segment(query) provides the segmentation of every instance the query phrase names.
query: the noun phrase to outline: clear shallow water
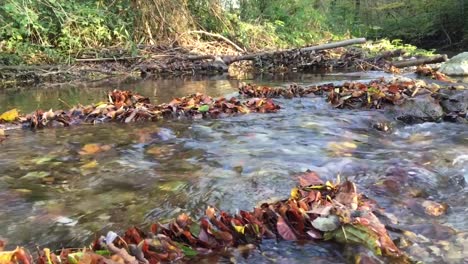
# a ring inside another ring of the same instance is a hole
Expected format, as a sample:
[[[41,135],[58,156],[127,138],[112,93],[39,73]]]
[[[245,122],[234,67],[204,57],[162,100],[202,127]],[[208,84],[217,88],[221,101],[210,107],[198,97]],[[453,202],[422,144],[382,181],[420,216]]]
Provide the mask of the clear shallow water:
[[[390,132],[384,133],[371,128],[373,122],[387,119],[382,113],[375,111],[349,111],[332,109],[321,97],[286,100],[276,100],[283,108],[276,114],[253,114],[216,120],[178,121],[124,125],[111,124],[31,131],[15,131],[0,147],[0,236],[14,244],[54,246],[79,246],[89,242],[94,233],[110,230],[122,230],[130,226],[172,217],[185,211],[196,217],[210,204],[232,212],[238,209],[249,210],[262,201],[286,198],[296,183],[296,175],[308,169],[315,170],[325,179],[335,180],[337,173],[356,182],[360,191],[379,202],[382,207],[399,219],[398,225],[430,238],[405,249],[427,263],[440,261],[460,263],[468,257],[467,238],[468,223],[467,188],[465,183],[468,179],[468,131],[466,125],[446,123],[429,123],[417,125],[395,124]],[[105,91],[115,88],[136,90],[157,102],[169,101],[172,97],[181,96],[195,92],[203,92],[213,96],[234,95],[239,81],[233,80],[164,80],[122,84],[118,87],[70,88],[57,88],[46,90],[6,91],[0,98],[1,108],[16,107],[30,111],[40,105],[45,108],[59,106],[57,98],[73,103],[79,98],[82,103],[95,102],[105,97]],[[246,259],[238,252],[232,254],[239,262],[250,263],[254,262],[301,263],[314,261],[326,263],[345,261],[344,249],[331,244],[312,244],[298,245],[294,243],[267,241],[260,252],[255,251]],[[286,85],[291,82],[310,83],[337,80],[373,78],[375,76],[343,75],[305,75],[286,78],[257,80],[257,82]],[[429,217],[412,205],[427,200],[449,204],[448,213],[440,217]],[[109,144],[111,150],[93,155],[79,155],[80,148],[89,143]],[[207,263],[224,259],[206,259]],[[4,101],[15,102],[5,107]],[[388,186],[389,181],[397,184]]]

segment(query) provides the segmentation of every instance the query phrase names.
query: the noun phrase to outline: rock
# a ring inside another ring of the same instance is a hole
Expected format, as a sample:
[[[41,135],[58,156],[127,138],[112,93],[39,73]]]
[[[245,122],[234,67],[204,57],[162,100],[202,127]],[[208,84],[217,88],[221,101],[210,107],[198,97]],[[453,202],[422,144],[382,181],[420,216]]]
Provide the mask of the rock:
[[[430,94],[426,94],[406,99],[404,103],[400,105],[391,106],[389,109],[389,113],[394,115],[396,119],[400,120],[406,123],[410,123],[429,122],[437,121],[443,117],[444,113],[442,108],[435,99],[430,96]]]
[[[438,71],[447,75],[456,75],[467,76],[468,74],[468,52],[464,52],[455,56],[448,61],[442,64],[442,65]]]
[[[445,89],[440,91],[440,103],[444,110],[447,112],[466,113],[468,109],[468,90],[449,90]]]

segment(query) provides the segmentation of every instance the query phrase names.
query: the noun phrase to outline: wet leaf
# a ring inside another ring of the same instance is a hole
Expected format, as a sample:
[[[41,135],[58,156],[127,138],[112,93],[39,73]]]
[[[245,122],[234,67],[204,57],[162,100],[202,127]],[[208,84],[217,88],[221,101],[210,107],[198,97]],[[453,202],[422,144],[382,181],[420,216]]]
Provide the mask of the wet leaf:
[[[360,244],[365,246],[371,250],[377,255],[382,255],[382,250],[381,250],[377,235],[373,232],[367,227],[358,225],[352,225],[348,224],[331,232],[326,232],[324,237],[326,240],[333,239],[341,243],[353,243]]]
[[[340,225],[340,222],[338,217],[334,215],[328,215],[330,216],[322,217],[318,217],[311,222],[313,227],[319,230],[324,232],[336,230]]]
[[[283,239],[287,240],[291,240],[293,241],[297,240],[297,238],[293,231],[286,222],[283,217],[279,216],[278,219],[277,225],[276,226],[279,234]]]
[[[91,144],[85,144],[79,153],[81,155],[90,155],[97,154],[97,153],[109,151],[111,148],[111,146],[110,145],[106,145],[95,143]]]
[[[318,185],[323,184],[323,182],[315,172],[311,171],[307,171],[307,172],[299,176],[299,180],[300,186],[305,187],[305,186],[314,185]]]
[[[9,264],[18,263],[27,264],[32,263],[30,255],[22,248],[18,247],[15,250],[11,251],[1,251],[0,254],[0,264]]]
[[[39,179],[50,176],[51,174],[50,172],[42,171],[31,171],[33,172],[29,172],[25,175],[20,178],[22,179]]]
[[[161,183],[158,187],[159,189],[165,191],[175,191],[182,190],[187,184],[186,182],[182,181],[173,181],[169,182]]]
[[[433,201],[425,200],[422,204],[425,210],[425,213],[432,216],[439,216],[443,215],[446,211],[447,209],[447,205],[441,204]]]
[[[199,107],[198,110],[200,112],[208,112],[210,108],[209,105],[203,105]]]
[[[93,161],[88,162],[80,167],[83,169],[92,169],[97,167],[98,166],[98,162],[95,160],[91,160]]]
[[[343,155],[344,156],[351,156],[352,151],[356,149],[357,147],[357,145],[355,143],[351,142],[343,141],[345,142],[332,142],[328,143],[328,146],[327,146],[330,151],[336,155],[339,156]]]
[[[295,200],[299,200],[301,197],[301,195],[298,188],[292,188],[291,191],[290,198]]]
[[[198,252],[190,247],[181,243],[175,242],[175,243],[183,252],[185,256],[189,257],[193,257],[198,255]]]
[[[0,121],[8,122],[12,122],[18,119],[19,117],[19,113],[16,108],[11,110],[7,111],[0,115]]]

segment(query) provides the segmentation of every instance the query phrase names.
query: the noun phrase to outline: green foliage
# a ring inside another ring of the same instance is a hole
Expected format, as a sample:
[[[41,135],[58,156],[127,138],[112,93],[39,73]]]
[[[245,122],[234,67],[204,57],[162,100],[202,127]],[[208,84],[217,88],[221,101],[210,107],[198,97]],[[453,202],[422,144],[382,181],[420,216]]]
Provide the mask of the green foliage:
[[[193,0],[82,0],[78,1],[58,0],[4,0],[0,6],[0,64],[37,63],[47,63],[68,62],[84,53],[95,53],[101,49],[114,46],[122,47],[135,55],[136,44],[143,43],[155,44],[159,42],[170,43],[191,29],[200,29],[221,34],[252,50],[305,46],[309,44],[353,37],[400,39],[405,43],[422,44],[449,45],[468,42],[468,20],[465,15],[468,11],[468,5],[462,0],[432,1],[422,0],[409,1],[395,0]],[[412,54],[421,54],[425,52],[397,41],[384,40],[369,48],[370,53],[383,49],[403,48]]]
[[[131,23],[131,17],[127,14],[123,16],[120,14],[124,9],[128,1],[119,1],[109,6],[110,1],[103,0],[99,1],[86,0],[82,1],[52,0],[6,0],[0,8],[0,21],[2,25],[0,29],[0,47],[4,52],[17,54],[29,63],[63,61],[71,54],[77,54],[84,49],[108,46],[128,41],[131,37],[127,30]]]
[[[307,0],[244,0],[240,2],[239,13],[239,18],[241,21],[267,29],[266,31],[273,31],[272,33],[278,37],[278,43],[280,47],[285,44],[289,46],[301,46],[319,41],[328,34],[327,29],[323,27],[325,19],[322,13]]]
[[[399,39],[390,40],[386,39],[382,39],[377,41],[372,42],[368,42],[361,47],[367,52],[370,57],[376,56],[384,51],[401,49],[405,51],[407,55],[418,55],[429,56],[434,55],[435,50],[428,50],[417,48],[415,45],[405,44]]]

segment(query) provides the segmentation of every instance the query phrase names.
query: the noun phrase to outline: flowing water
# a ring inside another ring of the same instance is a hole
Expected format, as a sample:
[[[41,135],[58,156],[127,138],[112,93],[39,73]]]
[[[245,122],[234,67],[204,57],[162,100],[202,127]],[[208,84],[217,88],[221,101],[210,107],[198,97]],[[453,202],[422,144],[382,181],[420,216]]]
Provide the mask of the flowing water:
[[[88,244],[96,232],[102,234],[109,230],[123,230],[131,226],[171,218],[185,211],[196,218],[209,204],[234,213],[238,209],[249,210],[261,202],[286,198],[296,183],[296,175],[308,169],[315,170],[325,179],[348,178],[357,183],[358,190],[374,200],[398,221],[398,226],[422,235],[411,239],[418,241],[404,247],[406,251],[427,263],[435,262],[462,263],[468,259],[468,196],[466,184],[468,177],[468,131],[466,125],[449,123],[428,123],[413,125],[395,123],[389,132],[381,132],[371,127],[376,121],[389,121],[382,112],[376,111],[332,109],[320,96],[315,98],[276,99],[283,108],[276,114],[252,114],[213,120],[179,120],[132,124],[106,124],[34,131],[16,130],[0,146],[0,236],[14,244],[22,244],[32,249],[36,246],[73,247]],[[61,87],[0,92],[0,112],[15,107],[27,112],[37,108],[63,108],[79,102],[84,104],[105,100],[106,91],[116,88],[135,90],[157,102],[165,102],[174,97],[200,92],[213,96],[236,96],[237,80],[174,79],[131,82],[101,87]],[[346,249],[330,243],[300,243],[265,241],[261,249],[247,255],[235,251],[230,257],[241,263],[345,263]],[[336,74],[330,75],[310,74],[284,78],[255,80],[261,83],[285,86],[292,82],[306,84],[376,77],[358,74]],[[427,201],[434,201],[449,205],[447,213],[439,217],[429,217],[419,205]],[[80,151],[84,145],[94,143],[108,144],[111,150],[91,155],[81,155]],[[207,263],[229,261],[229,257],[199,260]]]

